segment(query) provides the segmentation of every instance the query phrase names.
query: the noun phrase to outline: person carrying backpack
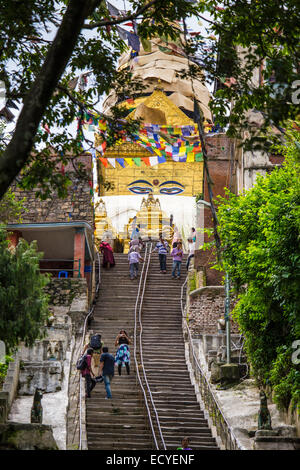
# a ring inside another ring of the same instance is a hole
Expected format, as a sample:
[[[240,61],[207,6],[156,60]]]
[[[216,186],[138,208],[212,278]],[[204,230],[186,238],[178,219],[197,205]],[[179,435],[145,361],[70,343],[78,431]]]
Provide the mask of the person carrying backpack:
[[[85,367],[79,370],[81,370],[81,375],[85,378],[86,386],[86,398],[91,398],[91,392],[95,386],[96,384],[95,376],[93,372],[92,371],[92,362],[93,350],[92,348],[88,348],[85,355],[77,362],[82,361],[82,363],[81,367]],[[77,368],[79,367],[77,364]]]
[[[97,333],[97,334],[91,336],[89,343],[84,347],[83,353],[83,355],[88,348],[94,349],[93,350],[93,354],[92,367],[97,375],[99,375],[100,359],[100,358],[102,351],[103,344],[104,344],[101,339],[101,334]]]
[[[118,347],[115,359],[115,361],[118,367],[118,372],[120,376],[121,374],[121,369],[123,364],[125,365],[128,376],[130,373],[130,350],[129,346],[131,343],[131,341],[129,337],[124,329],[123,328],[117,336],[115,342],[115,346]]]

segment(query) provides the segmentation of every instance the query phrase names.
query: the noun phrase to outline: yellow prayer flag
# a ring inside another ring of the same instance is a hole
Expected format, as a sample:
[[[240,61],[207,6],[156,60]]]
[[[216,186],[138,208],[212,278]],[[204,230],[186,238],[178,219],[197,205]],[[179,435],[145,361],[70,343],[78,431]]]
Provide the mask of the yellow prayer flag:
[[[173,134],[177,135],[181,135],[182,133],[182,132],[181,128],[178,128],[174,127],[173,132]]]
[[[132,158],[124,158],[125,162],[130,166],[134,166],[134,162],[133,162]]]
[[[187,158],[186,162],[194,162],[194,153],[192,152],[188,152],[187,154]]]

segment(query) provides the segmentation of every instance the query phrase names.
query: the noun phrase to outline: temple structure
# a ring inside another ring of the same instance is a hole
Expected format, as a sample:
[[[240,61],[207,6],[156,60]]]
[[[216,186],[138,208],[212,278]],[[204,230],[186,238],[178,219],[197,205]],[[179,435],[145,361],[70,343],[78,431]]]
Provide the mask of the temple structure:
[[[200,101],[207,132],[210,128],[211,116],[208,104],[210,97],[208,89],[203,85],[200,79],[184,79],[180,75],[188,70],[188,61],[179,45],[161,38],[155,38],[141,46],[137,56],[131,49],[121,57],[118,68],[131,70],[134,77],[142,78],[144,87],[143,92],[137,96],[132,96],[125,101],[118,103],[116,94],[113,89],[103,104],[104,113],[109,114],[111,106],[118,104],[128,108],[128,117],[142,119],[142,129],[139,137],[134,141],[123,143],[98,154],[98,165],[99,181],[110,182],[108,190],[103,184],[99,186],[99,197],[105,206],[106,216],[100,215],[101,205],[96,211],[96,235],[98,239],[109,238],[107,232],[109,226],[114,239],[121,239],[125,252],[132,234],[131,225],[136,222],[140,229],[140,237],[156,239],[162,232],[170,242],[175,223],[182,239],[185,243],[192,227],[197,225],[197,214],[196,197],[200,198],[203,193],[203,167],[201,147],[195,147],[194,142],[198,139],[193,118],[194,96]],[[96,147],[99,148],[100,138],[96,133]]]

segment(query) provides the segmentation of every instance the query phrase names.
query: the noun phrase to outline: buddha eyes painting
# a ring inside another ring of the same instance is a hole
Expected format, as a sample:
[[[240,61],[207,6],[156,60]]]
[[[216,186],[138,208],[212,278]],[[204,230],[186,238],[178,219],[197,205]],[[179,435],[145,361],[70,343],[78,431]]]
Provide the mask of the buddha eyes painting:
[[[174,180],[167,181],[160,184],[158,180],[154,180],[152,184],[150,181],[140,179],[134,181],[128,185],[128,190],[133,193],[143,195],[152,193],[155,194],[172,195],[176,195],[184,192],[184,186],[180,183]]]

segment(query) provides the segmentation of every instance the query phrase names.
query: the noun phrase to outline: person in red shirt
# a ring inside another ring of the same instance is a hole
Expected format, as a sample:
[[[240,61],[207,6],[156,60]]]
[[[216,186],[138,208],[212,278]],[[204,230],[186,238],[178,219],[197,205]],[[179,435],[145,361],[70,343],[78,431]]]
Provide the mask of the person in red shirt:
[[[81,371],[81,375],[85,378],[86,384],[86,398],[91,398],[91,392],[95,386],[96,385],[96,381],[94,377],[95,377],[91,367],[93,352],[94,352],[92,348],[88,348],[86,354],[86,358],[87,366],[85,369]]]

